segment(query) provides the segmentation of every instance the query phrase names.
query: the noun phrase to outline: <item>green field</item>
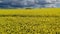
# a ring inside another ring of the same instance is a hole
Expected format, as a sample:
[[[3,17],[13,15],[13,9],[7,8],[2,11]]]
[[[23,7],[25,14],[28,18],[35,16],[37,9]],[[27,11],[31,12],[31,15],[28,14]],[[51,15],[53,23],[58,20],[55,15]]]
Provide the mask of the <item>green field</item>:
[[[17,9],[15,10],[14,8],[13,10],[11,9],[6,10],[8,9],[0,9],[0,34],[60,34],[60,9],[35,9],[31,10],[33,9],[29,9],[25,10],[27,9],[21,9],[23,10],[19,9],[21,10]],[[14,11],[15,11],[15,12],[14,13]]]

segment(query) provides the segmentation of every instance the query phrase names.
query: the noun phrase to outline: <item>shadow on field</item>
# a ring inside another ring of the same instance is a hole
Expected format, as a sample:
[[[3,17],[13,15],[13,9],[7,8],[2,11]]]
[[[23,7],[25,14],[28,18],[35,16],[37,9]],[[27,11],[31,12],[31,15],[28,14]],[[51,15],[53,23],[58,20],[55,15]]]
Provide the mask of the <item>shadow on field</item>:
[[[54,15],[0,15],[0,17],[60,17],[60,16]]]

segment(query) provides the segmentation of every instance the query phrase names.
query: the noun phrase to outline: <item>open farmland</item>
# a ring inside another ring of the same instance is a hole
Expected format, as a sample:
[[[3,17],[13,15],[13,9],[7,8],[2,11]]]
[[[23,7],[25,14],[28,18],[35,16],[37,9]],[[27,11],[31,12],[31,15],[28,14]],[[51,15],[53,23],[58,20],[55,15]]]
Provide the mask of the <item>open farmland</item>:
[[[14,17],[8,16],[10,17],[0,17],[0,34],[57,34],[55,33],[60,34],[60,17],[20,17],[18,16]]]
[[[27,11],[26,10],[20,10],[18,11],[17,9],[16,11],[13,9],[13,10],[9,10],[9,9],[8,10],[4,10],[4,9],[0,10],[0,11],[3,11],[0,13],[0,34],[60,34],[60,13],[59,13],[59,9],[55,9],[55,10],[54,9],[49,9],[47,10],[47,9],[41,9],[41,10],[39,10],[37,9],[38,11],[35,11],[35,9],[32,10],[32,9],[29,11],[29,9],[27,9]],[[20,13],[19,11],[21,11]],[[44,12],[45,10],[46,12]],[[43,11],[41,12],[41,11]],[[38,12],[36,13],[36,12]],[[5,11],[5,12],[4,11]],[[8,11],[9,11],[9,12]],[[11,12],[10,12],[11,11]],[[15,12],[14,12],[15,11]],[[26,12],[25,11],[26,11]],[[29,11],[29,12],[28,11]],[[31,12],[30,11],[31,11]],[[33,12],[32,12],[33,11]],[[35,12],[34,11],[35,11]],[[40,11],[40,12],[39,12]],[[49,12],[48,11],[49,11]],[[51,12],[50,12],[51,11]],[[55,11],[55,12],[54,11]],[[48,12],[48,13],[47,12]],[[13,15],[14,14],[14,15]]]

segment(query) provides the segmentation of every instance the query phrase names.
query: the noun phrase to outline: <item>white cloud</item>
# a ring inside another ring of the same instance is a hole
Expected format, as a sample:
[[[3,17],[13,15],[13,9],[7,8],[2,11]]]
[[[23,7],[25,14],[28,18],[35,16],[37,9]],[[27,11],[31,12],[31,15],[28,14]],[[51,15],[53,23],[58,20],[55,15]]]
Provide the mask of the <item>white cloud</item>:
[[[52,3],[51,0],[45,0],[46,2],[51,3]]]
[[[56,0],[58,1],[55,3],[60,3],[60,0]]]
[[[52,4],[47,4],[46,7],[56,7],[56,0],[46,0],[47,3],[51,3]]]
[[[54,4],[50,4],[49,6],[49,4],[44,7],[56,7],[56,5]]]

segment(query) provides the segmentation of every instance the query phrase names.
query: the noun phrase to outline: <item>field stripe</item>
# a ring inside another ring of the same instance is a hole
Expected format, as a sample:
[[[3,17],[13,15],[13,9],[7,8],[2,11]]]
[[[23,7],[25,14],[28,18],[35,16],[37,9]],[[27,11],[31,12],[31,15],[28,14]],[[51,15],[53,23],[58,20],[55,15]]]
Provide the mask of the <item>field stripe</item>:
[[[44,15],[42,16],[47,15],[56,15],[60,16],[60,8],[43,8],[39,9],[0,9],[0,16],[2,14],[6,15],[10,15],[14,14],[19,15]]]

